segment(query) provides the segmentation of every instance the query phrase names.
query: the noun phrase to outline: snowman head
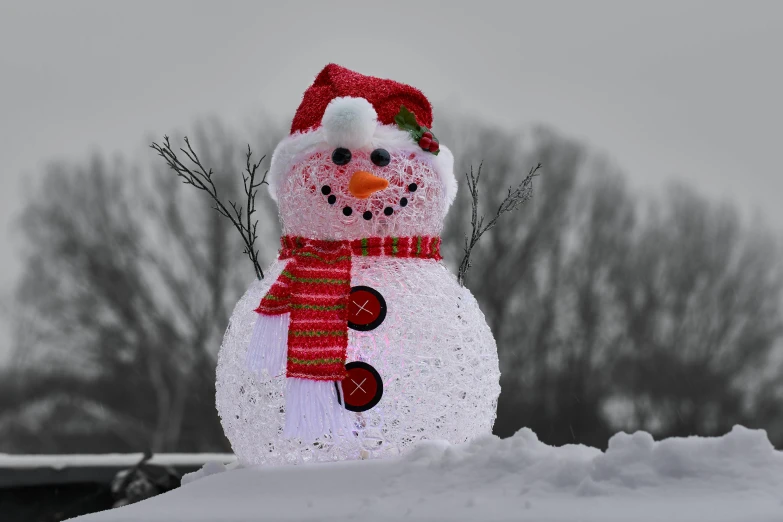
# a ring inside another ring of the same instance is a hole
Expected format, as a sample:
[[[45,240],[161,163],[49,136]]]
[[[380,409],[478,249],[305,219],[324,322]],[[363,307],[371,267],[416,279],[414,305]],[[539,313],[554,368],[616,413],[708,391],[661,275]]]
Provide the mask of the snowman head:
[[[291,134],[278,145],[273,155],[268,179],[272,196],[277,200],[284,234],[325,239],[353,239],[376,236],[439,235],[446,213],[456,194],[457,184],[453,172],[453,156],[448,149],[431,138],[432,115],[430,103],[418,89],[394,81],[365,76],[331,63],[323,69],[305,94],[292,123]]]

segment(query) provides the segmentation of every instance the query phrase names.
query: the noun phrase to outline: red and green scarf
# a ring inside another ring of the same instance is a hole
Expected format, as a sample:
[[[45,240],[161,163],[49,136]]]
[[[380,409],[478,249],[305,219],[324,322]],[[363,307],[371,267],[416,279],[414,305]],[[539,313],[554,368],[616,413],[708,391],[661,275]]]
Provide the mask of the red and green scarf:
[[[319,240],[284,235],[281,239],[282,248],[278,259],[289,261],[256,310],[260,314],[271,316],[290,313],[288,333],[286,374],[289,378],[340,382],[346,375],[345,363],[348,338],[348,306],[351,287],[351,264],[353,256],[416,258],[440,260],[440,238],[429,236],[397,237],[373,237],[354,240]]]

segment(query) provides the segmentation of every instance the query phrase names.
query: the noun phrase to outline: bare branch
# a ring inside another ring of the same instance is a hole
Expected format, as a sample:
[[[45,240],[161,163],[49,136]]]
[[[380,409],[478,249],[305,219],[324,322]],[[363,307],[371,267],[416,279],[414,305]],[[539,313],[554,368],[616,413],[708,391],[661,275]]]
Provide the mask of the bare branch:
[[[540,174],[541,162],[531,168],[526,177],[515,187],[509,187],[507,195],[498,207],[494,216],[485,224],[485,216],[478,217],[479,184],[483,162],[475,173],[471,165],[470,171],[465,174],[472,202],[471,227],[471,237],[465,236],[464,256],[458,270],[458,281],[463,287],[467,272],[471,266],[470,259],[471,252],[483,234],[496,226],[501,215],[517,209],[531,198],[533,189],[532,185],[533,179]]]
[[[242,206],[228,199],[228,204],[233,211],[233,215],[221,200],[213,180],[213,169],[207,170],[192,147],[187,137],[183,138],[187,148],[179,149],[195,167],[191,169],[181,161],[171,147],[169,137],[164,135],[163,145],[153,142],[151,146],[166,162],[169,167],[182,179],[183,183],[191,185],[208,193],[214,202],[213,208],[223,216],[229,219],[241,235],[245,246],[243,252],[249,256],[254,266],[255,272],[258,279],[263,279],[263,273],[258,260],[258,250],[253,248],[257,237],[257,228],[258,220],[253,221],[252,216],[255,212],[255,199],[258,187],[267,183],[266,178],[268,171],[264,172],[260,180],[256,182],[257,172],[265,156],[261,157],[257,162],[251,163],[252,152],[248,143],[246,158],[246,170],[242,174],[244,191],[246,198],[246,205]]]

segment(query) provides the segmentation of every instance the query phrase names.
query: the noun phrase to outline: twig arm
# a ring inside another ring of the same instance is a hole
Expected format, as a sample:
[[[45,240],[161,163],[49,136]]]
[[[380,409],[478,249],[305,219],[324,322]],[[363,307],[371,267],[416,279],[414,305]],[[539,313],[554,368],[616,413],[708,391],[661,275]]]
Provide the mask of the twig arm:
[[[533,179],[538,176],[541,168],[541,162],[531,168],[525,178],[515,187],[509,187],[507,196],[499,205],[493,217],[485,224],[485,216],[478,217],[479,191],[479,183],[483,164],[480,164],[475,174],[472,167],[466,174],[466,179],[471,197],[472,212],[471,217],[471,234],[465,236],[465,245],[463,249],[464,255],[458,270],[458,283],[464,286],[466,275],[471,266],[470,257],[472,251],[484,233],[496,226],[501,216],[518,208],[529,200],[532,196],[532,187]]]
[[[163,145],[153,142],[151,146],[166,162],[169,167],[182,179],[183,183],[191,185],[208,193],[214,203],[213,208],[231,221],[242,237],[244,244],[244,253],[248,255],[253,263],[257,279],[263,279],[263,273],[258,258],[259,250],[255,249],[254,245],[257,238],[257,228],[258,220],[253,221],[252,217],[255,211],[255,197],[257,193],[257,188],[267,183],[266,178],[268,171],[265,171],[260,181],[256,182],[256,178],[259,167],[265,156],[261,157],[257,162],[251,163],[252,153],[249,144],[246,155],[246,170],[242,173],[246,202],[245,206],[238,206],[236,202],[227,200],[231,210],[221,201],[212,177],[213,169],[206,170],[186,136],[184,140],[187,148],[180,148],[180,150],[194,166],[192,169],[180,160],[171,147],[169,137],[164,135]]]

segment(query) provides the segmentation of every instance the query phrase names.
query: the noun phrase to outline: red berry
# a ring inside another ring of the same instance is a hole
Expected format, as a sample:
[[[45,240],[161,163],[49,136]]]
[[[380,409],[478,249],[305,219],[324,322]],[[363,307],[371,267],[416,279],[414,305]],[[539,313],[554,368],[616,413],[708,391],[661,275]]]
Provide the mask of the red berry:
[[[431,141],[433,138],[433,136],[431,132],[427,131],[428,132],[423,133],[423,137],[429,138]]]
[[[429,152],[434,153],[438,151],[439,149],[439,144],[438,142],[433,140],[430,144],[428,148]]]
[[[431,146],[431,142],[432,142],[431,138],[424,136],[418,142],[422,149],[427,150]]]

